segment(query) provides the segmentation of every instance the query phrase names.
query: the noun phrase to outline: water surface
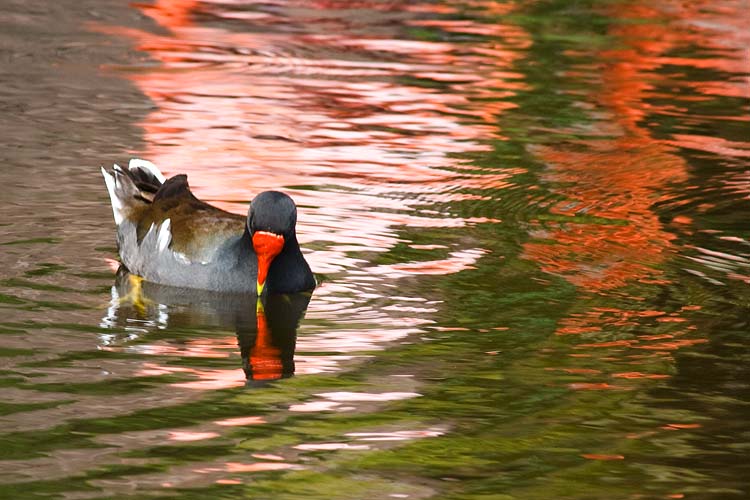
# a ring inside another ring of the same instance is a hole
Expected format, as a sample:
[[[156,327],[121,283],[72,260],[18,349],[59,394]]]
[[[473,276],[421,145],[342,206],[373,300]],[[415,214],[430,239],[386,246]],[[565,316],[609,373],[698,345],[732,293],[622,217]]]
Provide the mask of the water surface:
[[[40,8],[9,0],[2,3],[0,102],[4,143],[0,231],[0,358],[4,400],[0,406],[0,493],[7,498],[539,499],[743,498],[750,494],[748,287],[750,283],[748,33],[747,2],[612,1],[591,3],[566,1],[352,2],[158,0],[152,4],[84,1]],[[244,213],[255,192],[284,189],[299,203],[298,237],[321,284],[312,296],[276,297],[257,308],[255,301],[144,284],[142,302],[129,300],[132,283],[117,270],[113,222],[98,166],[134,157],[150,158],[168,174],[187,173],[196,195],[232,212]]]

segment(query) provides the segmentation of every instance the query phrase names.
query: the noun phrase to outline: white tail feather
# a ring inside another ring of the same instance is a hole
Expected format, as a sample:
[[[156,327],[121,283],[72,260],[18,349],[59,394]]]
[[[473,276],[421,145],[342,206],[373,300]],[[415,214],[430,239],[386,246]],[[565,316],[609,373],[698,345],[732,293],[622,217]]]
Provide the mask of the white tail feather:
[[[116,190],[117,184],[115,176],[108,172],[102,167],[101,169],[110,198],[115,222],[118,227],[124,218],[123,211],[123,205],[117,195]],[[119,168],[116,164],[115,168]]]
[[[155,165],[151,162],[146,160],[133,158],[135,159],[131,159],[128,166],[129,170],[134,170],[140,168],[149,172],[152,174],[162,183],[166,181],[165,177]]]

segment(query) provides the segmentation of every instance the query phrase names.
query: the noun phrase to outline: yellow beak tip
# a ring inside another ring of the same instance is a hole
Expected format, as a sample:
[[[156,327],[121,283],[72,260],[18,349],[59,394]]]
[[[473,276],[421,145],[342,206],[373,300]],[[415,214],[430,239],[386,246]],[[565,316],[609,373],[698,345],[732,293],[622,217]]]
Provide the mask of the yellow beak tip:
[[[259,297],[262,293],[264,289],[264,284],[258,283],[257,284],[257,294]]]

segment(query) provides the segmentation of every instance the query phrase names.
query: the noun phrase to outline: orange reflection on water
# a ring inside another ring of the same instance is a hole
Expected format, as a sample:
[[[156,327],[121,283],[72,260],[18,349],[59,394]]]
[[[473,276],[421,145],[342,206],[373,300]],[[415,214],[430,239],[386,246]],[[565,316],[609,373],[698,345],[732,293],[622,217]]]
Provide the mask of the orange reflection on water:
[[[624,308],[592,308],[575,311],[560,321],[556,334],[569,336],[574,349],[589,350],[592,354],[572,354],[599,368],[613,362],[636,365],[637,369],[611,373],[611,383],[595,381],[570,385],[574,389],[599,390],[619,387],[615,382],[667,378],[674,351],[706,342],[681,313],[695,308],[691,305],[678,312],[643,310],[651,297],[637,295],[655,288],[641,285],[668,285],[662,265],[684,250],[674,246],[674,228],[665,228],[653,205],[670,200],[672,184],[688,184],[689,166],[675,147],[717,154],[727,163],[749,157],[750,142],[685,132],[659,138],[653,130],[661,116],[675,117],[687,124],[703,124],[726,117],[690,116],[695,103],[715,101],[717,97],[747,95],[750,17],[737,15],[746,10],[737,2],[726,2],[724,10],[707,1],[689,3],[668,1],[615,3],[602,6],[609,18],[631,20],[611,23],[608,34],[618,42],[618,48],[575,55],[604,63],[571,68],[576,78],[592,78],[594,92],[585,97],[575,96],[590,122],[567,130],[573,138],[564,143],[534,148],[534,152],[550,167],[543,178],[564,200],[551,207],[554,220],[540,222],[537,234],[542,241],[532,241],[524,246],[526,256],[540,263],[544,270],[560,275],[577,286],[583,296],[601,304],[598,295],[616,299]],[[744,257],[720,252],[695,250],[697,255],[686,257],[713,269],[727,269],[730,262],[736,271],[725,276],[742,280]],[[685,72],[709,69],[733,74],[729,79],[717,72],[710,83],[706,72],[701,77],[685,77]],[[726,184],[726,192],[750,192],[739,175]],[[679,215],[672,221],[684,232],[694,223],[692,217]],[[689,271],[711,280],[702,271]],[[748,120],[730,115],[727,120]]]
[[[665,143],[689,149],[694,149],[714,153],[722,156],[726,156],[738,158],[750,158],[750,141],[731,141],[718,137],[710,137],[701,135],[687,134],[675,134],[671,140],[664,141]],[[750,185],[746,187],[746,192],[750,192]]]
[[[173,441],[187,442],[198,441],[209,439],[212,439],[219,436],[219,434],[215,432],[204,432],[182,431],[171,431],[169,439]]]
[[[621,386],[617,386],[607,383],[602,382],[600,383],[574,383],[568,384],[568,387],[573,390],[593,391],[606,390],[630,390],[631,388]]]
[[[226,470],[229,472],[253,472],[268,471],[285,470],[299,468],[298,465],[280,462],[256,462],[252,463],[226,462]]]
[[[452,252],[448,258],[434,261],[428,261],[410,262],[401,264],[383,265],[367,269],[368,272],[377,275],[383,275],[393,278],[411,274],[416,275],[444,275],[456,273],[468,269],[474,269],[473,264],[483,255],[488,252],[481,249],[477,248],[458,252]]]
[[[565,276],[568,280],[586,290],[599,292],[622,287],[631,282],[645,279],[652,280],[662,274],[655,266],[663,261],[674,235],[665,231],[651,207],[655,200],[654,193],[669,183],[686,179],[682,161],[651,140],[646,133],[634,136],[637,131],[625,120],[623,130],[626,135],[613,141],[606,140],[582,141],[578,146],[594,147],[595,151],[582,152],[561,148],[539,148],[537,152],[552,166],[551,174],[546,175],[548,182],[571,184],[571,189],[562,188],[557,191],[565,195],[566,201],[551,208],[552,213],[571,217],[570,223],[550,224],[545,240],[555,240],[553,244],[531,243],[525,246],[526,255],[540,262],[545,270]],[[612,95],[626,94],[630,90],[619,85],[612,91]],[[603,221],[612,220],[609,224],[586,221],[585,217],[601,217]]]
[[[227,370],[216,369],[214,370],[161,365],[154,363],[144,363],[141,369],[135,374],[138,376],[157,376],[178,373],[190,374],[199,380],[187,382],[180,382],[172,384],[175,387],[191,389],[212,390],[223,389],[243,386],[245,380],[240,368]]]
[[[671,375],[663,374],[651,374],[640,372],[623,372],[611,374],[615,378],[636,379],[643,378],[652,379],[656,379],[669,378]]]
[[[599,108],[609,116],[607,133],[617,136],[613,139],[600,138],[578,142],[575,147],[539,148],[538,153],[552,168],[547,180],[554,182],[575,182],[573,189],[559,188],[568,200],[555,206],[552,212],[573,217],[578,215],[595,216],[610,219],[617,224],[603,225],[594,223],[568,224],[553,231],[550,237],[558,243],[551,245],[527,245],[527,255],[543,263],[546,269],[563,275],[586,290],[599,291],[622,287],[628,283],[658,275],[657,264],[663,261],[674,236],[663,229],[651,206],[656,200],[656,194],[670,183],[687,180],[684,161],[661,142],[652,138],[649,130],[643,128],[641,121],[651,110],[646,101],[647,92],[666,77],[654,70],[662,64],[655,60],[681,40],[673,31],[675,24],[655,21],[662,14],[649,7],[619,4],[612,7],[614,17],[641,17],[646,23],[614,23],[613,34],[621,39],[627,48],[607,51],[599,57],[609,62],[601,71],[602,84],[600,92],[594,98]]]
[[[250,416],[248,417],[239,417],[231,418],[217,421],[213,422],[218,425],[225,426],[237,426],[254,425],[258,425],[267,423],[263,417],[257,416]]]
[[[553,168],[547,180],[575,184],[575,189],[559,189],[569,199],[554,208],[555,213],[573,216],[584,214],[628,222],[621,226],[603,226],[595,224],[569,225],[551,229],[550,237],[559,243],[553,246],[532,244],[525,247],[529,256],[541,262],[546,269],[562,275],[586,290],[603,291],[621,287],[628,283],[657,277],[660,273],[656,268],[669,252],[672,235],[663,229],[651,207],[670,184],[687,180],[684,160],[672,152],[673,146],[704,150],[730,157],[747,157],[750,143],[692,134],[677,134],[666,140],[653,138],[643,121],[650,114],[674,111],[652,103],[656,88],[672,88],[676,85],[696,87],[684,92],[675,91],[669,94],[669,102],[693,100],[697,90],[707,101],[716,87],[727,85],[718,95],[747,94],[747,77],[716,82],[716,86],[674,77],[677,67],[708,68],[746,75],[748,61],[748,16],[737,16],[742,9],[737,1],[720,8],[709,2],[667,2],[654,3],[611,4],[606,11],[613,18],[636,19],[640,22],[613,23],[609,33],[622,41],[623,48],[603,51],[596,59],[608,61],[601,69],[601,90],[594,98],[599,112],[608,115],[607,133],[616,137],[611,140],[602,138],[577,142],[574,147],[539,148],[538,153]],[[706,52],[715,51],[721,57],[672,57],[673,52],[696,45]]]

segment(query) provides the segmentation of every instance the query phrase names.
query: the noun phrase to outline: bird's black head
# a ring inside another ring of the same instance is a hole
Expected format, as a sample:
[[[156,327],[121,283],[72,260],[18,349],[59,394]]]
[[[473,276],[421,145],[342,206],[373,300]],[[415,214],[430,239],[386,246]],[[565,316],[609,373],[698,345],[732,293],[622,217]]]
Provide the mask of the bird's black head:
[[[252,236],[258,231],[262,231],[287,237],[287,238],[294,235],[297,216],[296,206],[293,200],[286,194],[276,191],[266,191],[257,195],[250,204],[247,220],[247,227]]]
[[[293,201],[288,195],[274,191],[267,191],[261,193],[252,201],[248,212],[247,227],[251,236],[253,248],[257,257],[257,291],[258,297],[262,294],[271,264],[278,254],[282,252],[287,243],[292,242],[296,243],[295,227],[296,223],[296,207]]]

